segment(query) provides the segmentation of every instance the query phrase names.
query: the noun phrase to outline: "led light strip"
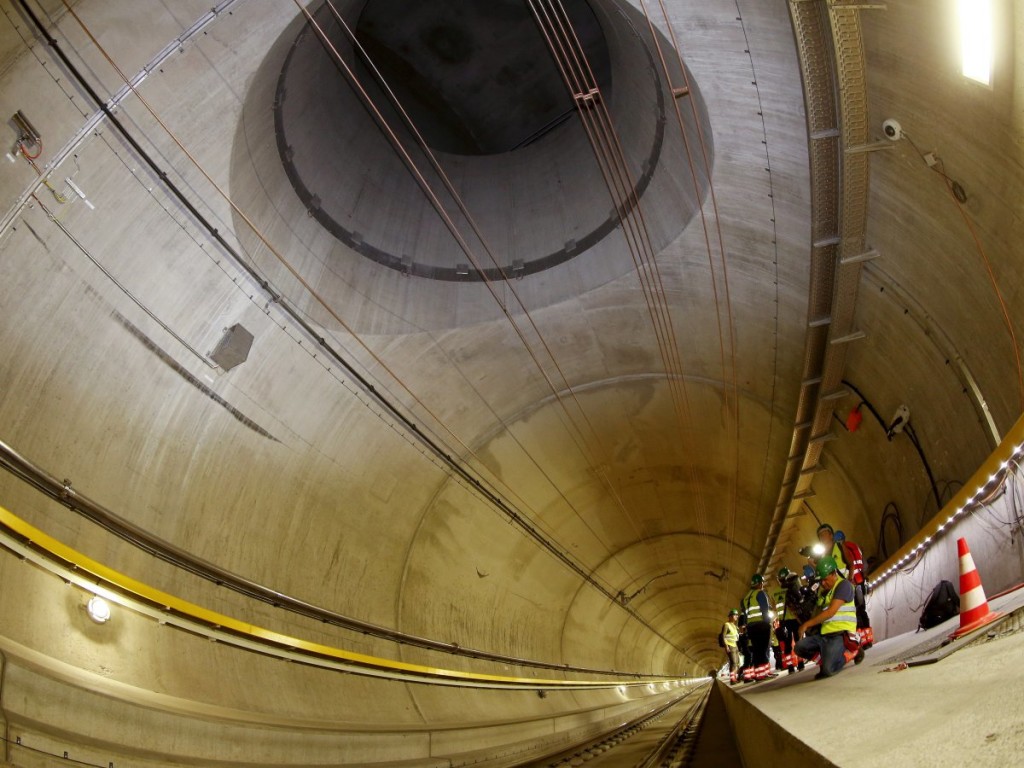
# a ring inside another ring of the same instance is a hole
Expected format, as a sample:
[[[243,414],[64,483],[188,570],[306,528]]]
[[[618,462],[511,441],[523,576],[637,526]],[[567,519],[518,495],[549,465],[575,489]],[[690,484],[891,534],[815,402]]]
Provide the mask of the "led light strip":
[[[1022,416],[1010,430],[996,449],[961,490],[933,519],[887,561],[874,571],[873,576],[869,581],[869,587],[874,588],[898,573],[904,567],[920,556],[944,536],[945,532],[966,514],[976,509],[982,501],[990,495],[1011,464],[1019,461],[1024,455],[1024,416]]]
[[[665,685],[674,686],[701,683],[703,679],[668,678],[637,680],[562,680],[505,676],[439,668],[368,655],[304,640],[272,631],[204,608],[149,586],[105,566],[49,536],[0,506],[0,546],[65,581],[162,624],[172,626],[238,648],[306,665],[364,676],[435,685],[510,690],[587,690]]]

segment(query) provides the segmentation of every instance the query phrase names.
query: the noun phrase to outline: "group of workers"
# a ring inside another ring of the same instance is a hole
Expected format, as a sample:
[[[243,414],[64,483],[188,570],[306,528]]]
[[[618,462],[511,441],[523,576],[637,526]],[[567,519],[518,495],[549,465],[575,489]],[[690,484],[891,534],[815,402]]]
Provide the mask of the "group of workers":
[[[730,682],[755,682],[771,678],[784,670],[793,675],[811,661],[818,663],[817,679],[830,677],[841,671],[850,660],[859,665],[874,639],[865,603],[865,577],[863,555],[859,547],[826,522],[817,529],[818,544],[800,550],[808,560],[800,575],[784,567],[777,572],[777,588],[769,594],[762,574],[754,574],[739,610],[731,609],[719,639],[728,654]]]

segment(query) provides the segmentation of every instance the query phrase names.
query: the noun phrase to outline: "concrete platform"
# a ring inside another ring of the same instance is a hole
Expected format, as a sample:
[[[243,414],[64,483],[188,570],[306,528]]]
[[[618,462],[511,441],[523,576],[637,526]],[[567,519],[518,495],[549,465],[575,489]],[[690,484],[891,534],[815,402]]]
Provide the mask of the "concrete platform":
[[[911,768],[918,766],[1007,766],[1024,764],[1024,724],[1018,711],[1024,685],[1020,663],[1024,655],[1024,633],[1005,634],[986,641],[989,633],[1000,631],[997,623],[936,652],[936,648],[958,625],[957,618],[926,632],[902,634],[875,645],[861,666],[849,666],[834,678],[815,682],[816,667],[747,688],[723,688],[729,714],[746,767],[778,765],[778,756],[763,750],[763,741],[753,746],[744,733],[757,733],[767,724],[755,722],[762,718],[778,724],[783,732],[776,737],[787,752],[800,751],[803,765],[869,766],[890,765]],[[992,608],[1010,613],[1024,606],[1024,589],[992,601]],[[891,672],[900,660],[935,662]],[[1019,627],[1018,615],[1006,624]]]

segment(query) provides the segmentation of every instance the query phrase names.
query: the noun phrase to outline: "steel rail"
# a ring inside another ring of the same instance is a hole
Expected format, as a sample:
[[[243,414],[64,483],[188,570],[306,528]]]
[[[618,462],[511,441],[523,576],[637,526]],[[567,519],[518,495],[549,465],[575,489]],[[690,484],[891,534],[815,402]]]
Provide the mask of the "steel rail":
[[[540,690],[589,690],[620,687],[634,687],[656,683],[680,685],[684,682],[681,678],[660,678],[654,681],[629,679],[595,680],[564,680],[544,678],[531,678],[447,669],[374,656],[310,641],[263,628],[200,606],[127,576],[84,555],[0,507],[0,545],[27,561],[85,590],[158,621],[231,646],[304,664],[358,675],[445,686]]]
[[[518,768],[551,768],[569,765],[577,758],[587,760],[597,752],[611,752],[618,744],[617,740],[627,739],[637,731],[660,717],[693,695],[705,691],[703,695],[672,728],[669,735],[678,732],[679,725],[692,718],[693,713],[706,698],[711,687],[701,685],[690,690],[647,713],[642,714],[595,737],[590,737],[567,748],[562,748],[539,757],[534,757],[525,762],[518,764]],[[665,743],[662,739],[651,754],[660,752]],[[647,755],[643,764],[652,756]]]
[[[519,666],[590,674],[627,675],[635,679],[647,679],[664,676],[629,673],[526,659],[443,642],[395,630],[347,616],[283,593],[227,570],[171,543],[128,521],[87,496],[76,491],[68,480],[60,481],[0,440],[0,467],[60,504],[142,551],[179,569],[248,597],[325,624],[406,645],[476,659]]]
[[[692,747],[691,735],[699,725],[704,713],[711,689],[710,685],[699,700],[680,718],[666,735],[644,760],[634,768],[661,768],[681,764]],[[683,757],[678,754],[681,750],[685,750]]]
[[[161,183],[236,264],[249,276],[307,337],[317,344],[327,356],[340,366],[367,395],[392,415],[408,434],[418,440],[456,475],[528,536],[611,602],[624,610],[636,620],[681,653],[686,653],[666,638],[633,610],[621,605],[614,594],[568,554],[546,538],[536,527],[486,483],[450,454],[442,444],[435,440],[409,416],[387,398],[336,349],[258,271],[245,259],[149,154],[98,94],[25,0],[18,0],[20,6],[63,65],[139,157],[152,171]],[[453,644],[438,643],[452,653],[459,653]],[[560,668],[552,663],[537,662],[537,666]],[[129,82],[125,82],[133,94],[138,92]]]

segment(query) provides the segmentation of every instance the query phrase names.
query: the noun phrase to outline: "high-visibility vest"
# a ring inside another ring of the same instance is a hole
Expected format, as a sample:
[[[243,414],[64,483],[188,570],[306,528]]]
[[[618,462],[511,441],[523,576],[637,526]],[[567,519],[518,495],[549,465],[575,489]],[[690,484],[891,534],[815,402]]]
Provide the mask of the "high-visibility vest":
[[[737,648],[739,635],[739,627],[730,621],[725,623],[723,630],[723,638],[726,648]]]
[[[841,576],[848,575],[848,566],[845,559],[843,549],[840,543],[834,541],[832,556],[835,561],[838,570]]]
[[[742,602],[742,606],[748,624],[763,621],[767,621],[769,617],[763,616],[762,611],[757,599],[757,596],[761,591],[760,587],[749,591]]]
[[[851,632],[856,632],[857,626],[857,620],[855,604],[852,600],[843,604],[833,616],[822,623],[821,628],[822,635],[834,634],[846,631]],[[828,609],[832,602],[835,591],[845,579],[839,578],[828,593],[823,605],[823,609]]]
[[[779,588],[772,593],[773,602],[775,607],[776,618],[780,621],[782,621],[789,618],[786,604],[787,590],[784,588]]]

